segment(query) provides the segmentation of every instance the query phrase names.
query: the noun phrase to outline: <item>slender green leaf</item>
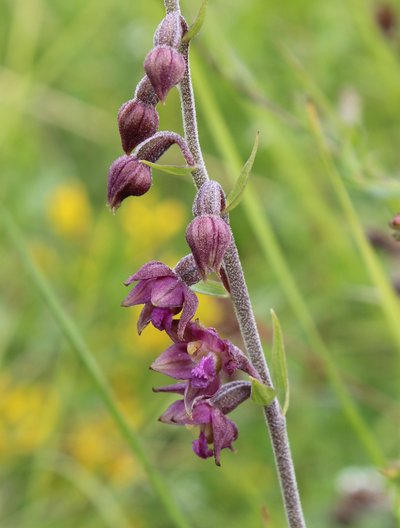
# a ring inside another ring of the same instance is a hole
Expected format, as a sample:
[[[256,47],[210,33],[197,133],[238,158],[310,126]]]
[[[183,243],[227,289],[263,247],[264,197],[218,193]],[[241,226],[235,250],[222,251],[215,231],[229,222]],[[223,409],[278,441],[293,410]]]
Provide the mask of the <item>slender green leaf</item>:
[[[273,340],[271,366],[273,380],[281,406],[283,415],[285,415],[289,406],[289,383],[287,366],[285,350],[283,336],[280,323],[273,309],[271,313],[273,325]]]
[[[251,154],[247,161],[243,167],[239,176],[231,192],[227,198],[225,212],[228,212],[234,209],[239,203],[241,199],[247,185],[248,181],[258,148],[259,142],[259,132],[257,132],[255,140]]]
[[[194,22],[190,26],[187,32],[182,39],[183,42],[188,42],[194,38],[200,30],[204,22],[205,17],[207,8],[208,0],[203,0],[201,5],[197,16]]]
[[[274,389],[262,383],[258,380],[256,378],[250,377],[251,383],[251,400],[255,403],[259,405],[266,406],[270,405],[276,396],[276,393]]]
[[[164,165],[158,164],[145,160],[140,160],[140,163],[144,164],[152,168],[168,174],[172,174],[180,176],[185,176],[189,174],[196,169],[196,166],[188,166],[168,165]]]
[[[222,284],[216,281],[210,280],[205,281],[201,281],[191,286],[192,290],[198,293],[216,297],[223,297],[225,298],[229,296],[229,294]]]

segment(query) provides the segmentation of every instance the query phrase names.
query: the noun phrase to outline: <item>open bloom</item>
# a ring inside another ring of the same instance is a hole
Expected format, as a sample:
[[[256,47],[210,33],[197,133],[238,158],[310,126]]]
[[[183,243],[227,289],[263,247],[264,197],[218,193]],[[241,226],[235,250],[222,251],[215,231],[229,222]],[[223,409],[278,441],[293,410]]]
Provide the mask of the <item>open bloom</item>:
[[[220,409],[214,406],[207,400],[200,400],[195,403],[192,413],[188,414],[183,400],[178,400],[172,404],[163,414],[160,418],[161,422],[169,424],[182,425],[196,425],[200,426],[198,439],[193,441],[193,450],[198,457],[205,459],[214,456],[216,465],[220,466],[220,454],[222,449],[227,448],[233,450],[232,444],[238,436],[238,431],[236,425],[224,415]]]
[[[213,396],[222,386],[222,373],[231,376],[238,370],[245,372],[251,376],[258,378],[258,374],[242,351],[228,340],[221,339],[213,328],[205,328],[196,323],[188,323],[182,341],[176,340],[176,324],[175,320],[168,332],[176,342],[162,353],[151,365],[152,369],[178,380],[185,380],[184,402],[187,412],[191,413],[196,401],[203,398]]]
[[[195,314],[198,303],[196,295],[177,274],[162,262],[150,261],[139,269],[137,273],[128,278],[124,285],[129,285],[138,280],[138,282],[121,305],[126,307],[145,304],[138,321],[138,328],[139,334],[150,321],[157,328],[162,330],[171,328],[173,316],[182,311],[180,319],[177,325],[177,335],[182,337],[186,326]]]

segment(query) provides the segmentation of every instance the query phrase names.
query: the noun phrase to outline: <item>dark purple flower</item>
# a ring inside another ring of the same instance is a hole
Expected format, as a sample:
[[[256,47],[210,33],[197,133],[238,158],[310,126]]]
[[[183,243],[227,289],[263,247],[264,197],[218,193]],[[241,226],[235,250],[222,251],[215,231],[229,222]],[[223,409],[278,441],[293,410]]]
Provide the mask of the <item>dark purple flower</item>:
[[[121,305],[127,307],[141,304],[145,304],[138,321],[138,328],[139,334],[150,321],[157,329],[170,329],[172,325],[172,319],[174,315],[182,311],[180,319],[177,325],[177,335],[182,337],[186,326],[194,315],[198,304],[197,297],[184,282],[180,279],[176,273],[163,263],[156,261],[151,261],[139,269],[137,273],[128,278],[124,285],[129,285],[138,280],[138,282]]]
[[[153,135],[157,132],[159,120],[158,114],[154,107],[143,102],[137,99],[133,99],[123,104],[118,113],[118,124],[123,150],[128,154],[139,144]]]
[[[110,167],[108,179],[108,205],[114,210],[118,208],[123,200],[130,196],[140,196],[147,192],[151,186],[152,182],[151,171],[149,167],[140,163],[138,159],[133,156],[124,155],[118,158]]]
[[[161,101],[164,101],[170,89],[177,84],[183,79],[186,69],[186,62],[184,56],[172,47],[163,45],[164,46],[157,46],[149,52],[144,63],[144,69],[157,95]]]
[[[207,214],[196,217],[188,226],[186,232],[186,240],[192,252],[200,273],[204,279],[208,273],[214,271],[219,273],[225,253],[231,242],[232,237],[230,228],[227,224],[220,216]]]
[[[170,405],[160,418],[161,422],[169,424],[182,425],[196,425],[200,426],[199,438],[193,442],[193,450],[198,457],[203,458],[208,458],[214,455],[216,465],[220,466],[220,454],[222,449],[228,448],[233,450],[232,444],[238,436],[238,431],[236,425],[224,415],[222,411],[205,400],[199,400],[195,402],[191,415],[186,410],[184,400],[179,400]]]

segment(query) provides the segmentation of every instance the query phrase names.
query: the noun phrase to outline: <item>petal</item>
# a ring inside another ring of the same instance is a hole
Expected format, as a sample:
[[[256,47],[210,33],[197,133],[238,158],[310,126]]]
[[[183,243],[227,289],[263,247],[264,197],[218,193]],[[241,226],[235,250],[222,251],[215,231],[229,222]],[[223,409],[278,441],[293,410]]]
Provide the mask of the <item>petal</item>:
[[[220,466],[220,453],[222,449],[227,448],[232,449],[232,443],[238,436],[238,431],[236,425],[223,414],[219,409],[213,408],[211,414],[213,436],[214,452],[215,461],[216,465]]]
[[[166,411],[160,416],[159,420],[163,423],[178,425],[187,425],[193,423],[189,416],[187,415],[184,404],[183,400],[178,400],[170,405]]]
[[[152,312],[154,308],[152,304],[150,303],[146,303],[143,308],[140,314],[137,322],[137,326],[138,334],[140,335],[146,326],[148,325],[152,318]]]
[[[150,261],[142,266],[134,275],[130,276],[124,284],[128,285],[135,281],[139,280],[156,278],[170,276],[172,277],[175,276],[174,272],[166,265],[159,261]]]
[[[213,456],[213,450],[208,447],[208,445],[206,437],[204,433],[205,432],[200,432],[199,438],[198,439],[193,441],[192,446],[194,453],[201,458],[206,459],[212,456]]]
[[[122,301],[122,306],[127,307],[140,304],[144,304],[150,302],[151,298],[152,288],[152,280],[143,280],[138,283],[131,291],[126,298]]]
[[[151,369],[169,376],[176,379],[187,380],[191,378],[191,372],[195,365],[194,362],[187,352],[186,347],[186,343],[182,343],[178,344],[175,344],[170,347],[157,358],[151,365]]]
[[[188,382],[184,395],[184,399],[186,410],[189,415],[192,415],[193,409],[196,405],[199,405],[200,401],[213,396],[217,393],[221,385],[221,381],[219,377],[215,377],[206,387],[202,388],[194,387],[192,381]],[[197,419],[203,419],[204,417],[199,416],[199,410],[196,414]]]
[[[153,282],[151,301],[154,306],[165,307],[178,307],[182,306],[184,299],[182,288],[183,283],[177,277],[167,277],[163,278],[157,279]]]
[[[186,287],[183,293],[184,295],[184,300],[183,307],[180,319],[178,325],[177,335],[181,340],[185,331],[186,326],[194,316],[197,309],[198,304],[198,300],[196,294]]]
[[[200,361],[192,371],[191,374],[191,383],[194,388],[204,388],[215,378],[217,374],[217,370],[216,359],[214,354],[210,354],[200,359]]]
[[[200,425],[205,425],[211,423],[212,417],[212,408],[208,403],[204,402],[198,402],[194,407],[192,417],[193,423]]]
[[[171,384],[169,385],[155,388],[151,389],[156,393],[162,392],[165,393],[171,393],[184,394],[186,389],[187,383],[185,382],[181,382],[179,383]]]
[[[170,308],[164,308],[154,307],[151,315],[151,319],[153,326],[159,330],[170,329],[172,325],[172,321],[174,313]]]

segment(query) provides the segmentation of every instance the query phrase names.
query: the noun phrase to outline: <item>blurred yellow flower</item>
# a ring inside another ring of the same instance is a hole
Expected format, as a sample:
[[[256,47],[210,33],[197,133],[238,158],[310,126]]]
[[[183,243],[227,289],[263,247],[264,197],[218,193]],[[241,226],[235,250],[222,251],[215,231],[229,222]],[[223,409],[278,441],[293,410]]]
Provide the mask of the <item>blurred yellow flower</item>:
[[[59,402],[56,394],[46,385],[17,383],[9,377],[3,376],[0,382],[2,396],[0,400],[0,454],[16,454],[32,452],[44,443],[54,428],[59,408]]]
[[[91,225],[91,210],[86,191],[84,187],[81,183],[72,181],[63,183],[57,186],[49,195],[47,199],[46,210],[47,216],[54,231],[60,235],[69,237],[80,236],[87,234]]]

